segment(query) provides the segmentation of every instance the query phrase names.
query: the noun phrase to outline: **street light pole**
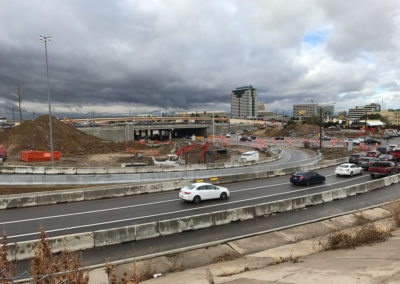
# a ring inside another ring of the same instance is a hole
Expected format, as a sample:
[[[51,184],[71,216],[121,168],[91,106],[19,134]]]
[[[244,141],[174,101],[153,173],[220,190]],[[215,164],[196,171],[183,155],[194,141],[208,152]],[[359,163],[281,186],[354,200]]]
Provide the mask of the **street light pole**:
[[[40,40],[43,40],[45,44],[45,50],[46,70],[47,80],[48,98],[49,118],[50,137],[51,155],[51,164],[53,168],[54,166],[54,157],[53,140],[52,121],[51,107],[50,98],[50,90],[49,77],[48,66],[47,47],[47,42],[51,40],[51,37],[49,36],[40,36]]]
[[[320,125],[319,129],[320,127],[319,131],[320,135],[319,134],[320,138],[320,142],[319,140],[320,144],[320,151],[322,148],[322,107],[319,107],[320,117]]]

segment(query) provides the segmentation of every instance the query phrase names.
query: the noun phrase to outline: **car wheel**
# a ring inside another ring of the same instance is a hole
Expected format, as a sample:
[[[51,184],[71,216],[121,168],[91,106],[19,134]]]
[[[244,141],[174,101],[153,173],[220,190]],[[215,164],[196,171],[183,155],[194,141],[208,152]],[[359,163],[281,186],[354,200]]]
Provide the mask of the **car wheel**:
[[[353,176],[353,172],[350,172],[350,176],[352,177]]]
[[[195,204],[199,204],[201,200],[200,196],[195,196],[193,199],[193,203]]]
[[[375,179],[373,178],[375,178],[375,174],[370,174],[371,178]]]
[[[338,177],[341,175],[337,174],[335,175]]]
[[[221,192],[220,199],[222,200],[226,200],[228,196],[227,197],[227,193],[223,192],[222,194]]]
[[[360,175],[363,175],[364,174],[364,170],[362,168],[360,171]]]
[[[306,181],[306,186],[309,186],[310,185],[310,181]]]

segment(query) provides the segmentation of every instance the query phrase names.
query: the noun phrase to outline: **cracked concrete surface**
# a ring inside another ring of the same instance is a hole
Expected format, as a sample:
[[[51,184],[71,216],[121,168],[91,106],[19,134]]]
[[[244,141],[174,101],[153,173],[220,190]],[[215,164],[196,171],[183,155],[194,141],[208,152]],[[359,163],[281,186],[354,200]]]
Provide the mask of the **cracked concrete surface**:
[[[392,237],[386,242],[363,246],[351,249],[321,252],[302,257],[298,263],[287,262],[276,265],[268,265],[274,260],[267,256],[272,254],[266,251],[229,262],[219,263],[182,272],[169,274],[161,278],[144,281],[148,283],[178,284],[189,283],[209,283],[205,274],[208,268],[214,276],[215,283],[239,284],[265,284],[269,283],[282,284],[299,284],[320,283],[329,284],[333,283],[348,284],[396,284],[400,283],[400,228],[392,232]],[[295,251],[297,243],[290,246],[285,246],[289,252]],[[305,245],[300,242],[298,245]]]

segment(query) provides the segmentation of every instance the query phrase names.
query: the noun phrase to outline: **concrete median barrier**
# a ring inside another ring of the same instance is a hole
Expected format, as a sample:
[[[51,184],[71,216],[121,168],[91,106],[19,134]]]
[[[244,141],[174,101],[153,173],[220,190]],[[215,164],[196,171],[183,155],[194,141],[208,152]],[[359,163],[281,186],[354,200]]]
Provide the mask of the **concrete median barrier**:
[[[163,236],[179,233],[181,233],[180,223],[179,219],[170,219],[172,220],[159,221],[158,224],[158,230],[160,235]]]
[[[135,225],[136,240],[148,239],[158,237],[160,236],[160,233],[158,231],[158,222],[152,222],[154,223],[150,223]]]
[[[283,200],[250,206],[218,211],[204,214],[154,222],[106,230],[100,230],[92,232],[55,238],[50,238],[50,243],[55,252],[60,251],[66,247],[72,250],[79,250],[118,244],[138,240],[154,238],[165,235],[169,235],[191,230],[196,230],[204,228],[227,224],[232,222],[246,220],[261,216],[303,208],[310,206],[328,202],[335,200],[385,187],[385,186],[399,182],[399,175],[374,180],[361,184],[349,186],[320,193],[311,194]],[[10,256],[14,256],[14,258],[20,260],[32,257],[38,240],[25,242],[18,242],[14,244],[10,244],[7,248],[10,252]]]
[[[53,253],[57,253],[65,250],[74,251],[90,249],[94,248],[94,237],[93,233],[89,232],[87,233],[83,233],[68,235],[60,237],[53,237],[47,238],[50,247]],[[18,242],[11,244],[7,244],[7,252],[10,260],[14,261],[17,260],[23,260],[33,258],[35,251],[40,240],[35,240],[31,241]]]
[[[100,247],[118,244],[135,240],[135,229],[131,230],[130,231],[128,227],[121,227],[119,228],[103,230],[100,230],[93,232],[94,238],[94,247]]]

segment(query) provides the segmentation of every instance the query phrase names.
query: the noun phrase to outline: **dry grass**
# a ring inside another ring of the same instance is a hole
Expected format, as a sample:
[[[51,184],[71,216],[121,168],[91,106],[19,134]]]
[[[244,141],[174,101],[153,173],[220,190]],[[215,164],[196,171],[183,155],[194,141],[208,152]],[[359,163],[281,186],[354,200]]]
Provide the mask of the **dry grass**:
[[[387,241],[386,240],[392,235],[389,231],[376,227],[374,223],[369,223],[357,228],[350,232],[336,231],[328,235],[327,240],[321,244],[325,250],[332,250],[341,249],[354,248],[361,245]]]
[[[292,255],[288,257],[274,257],[274,261],[270,264],[268,265],[275,265],[288,262],[297,263],[301,260],[300,259],[299,256],[294,256]]]
[[[392,216],[397,226],[400,227],[400,203],[396,203],[391,206],[390,210],[392,214]]]
[[[207,280],[209,284],[215,284],[214,276],[213,275],[210,269],[207,269],[206,273],[207,277]]]
[[[238,253],[234,252],[229,252],[231,253],[227,253],[221,256],[219,256],[212,261],[213,263],[215,262],[219,263],[234,260],[239,258],[242,256]]]
[[[82,284],[88,284],[89,278],[81,269],[80,255],[74,252],[70,252],[64,249],[61,253],[57,254],[52,253],[51,249],[43,228],[41,228],[40,240],[35,250],[34,256],[30,265],[30,273],[32,277],[31,283],[63,283],[66,281],[70,281],[67,283]],[[0,250],[0,271],[6,269],[8,275],[5,273],[0,274],[1,278],[11,277],[15,276],[16,267],[15,263],[12,263],[7,260],[7,236],[4,232],[2,244]],[[0,281],[3,283],[11,283],[10,281],[4,280],[7,282]]]
[[[368,219],[360,212],[361,213],[358,213],[354,215],[356,219],[354,223],[354,226],[360,226],[365,225],[371,221]]]

